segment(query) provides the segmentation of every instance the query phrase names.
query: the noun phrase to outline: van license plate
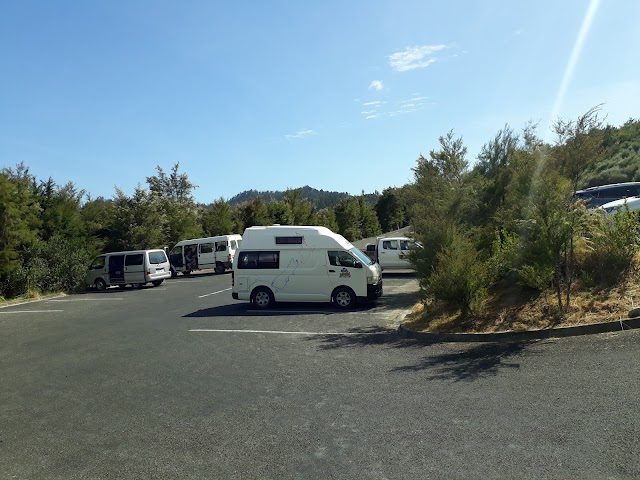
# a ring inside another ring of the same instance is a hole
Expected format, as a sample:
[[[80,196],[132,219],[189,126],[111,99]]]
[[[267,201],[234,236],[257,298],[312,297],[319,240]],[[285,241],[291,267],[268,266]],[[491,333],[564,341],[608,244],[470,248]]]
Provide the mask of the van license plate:
[[[158,268],[157,267],[156,272],[164,272],[164,268]]]

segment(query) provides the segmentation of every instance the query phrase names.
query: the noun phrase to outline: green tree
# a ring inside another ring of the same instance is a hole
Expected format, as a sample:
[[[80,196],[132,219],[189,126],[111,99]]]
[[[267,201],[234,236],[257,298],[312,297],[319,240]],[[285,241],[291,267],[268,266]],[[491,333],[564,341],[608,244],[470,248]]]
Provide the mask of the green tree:
[[[406,211],[406,207],[401,201],[397,193],[397,189],[393,188],[384,189],[375,206],[375,210],[382,230],[386,232],[396,229],[398,229],[405,225]]]
[[[594,165],[602,153],[602,142],[603,136],[602,123],[598,116],[601,107],[597,106],[592,108],[575,121],[565,121],[560,119],[552,126],[556,136],[556,144],[551,153],[559,172],[570,180],[573,191],[577,190],[586,171]]]
[[[70,239],[83,238],[85,235],[85,225],[82,218],[81,211],[81,203],[85,193],[84,191],[78,191],[73,183],[69,182],[62,187],[58,187],[51,177],[45,182],[40,182],[38,187],[36,193],[41,209],[41,219],[42,223],[41,232],[41,236],[45,241],[57,234]]]
[[[202,228],[205,234],[209,236],[215,236],[236,233],[236,224],[233,218],[233,211],[231,206],[222,198],[214,201],[211,205],[204,209],[202,216]]]
[[[166,219],[163,245],[175,244],[178,240],[201,237],[203,233],[201,228],[200,213],[193,199],[192,192],[197,187],[190,182],[186,173],[179,173],[179,163],[175,163],[170,173],[166,174],[161,167],[157,166],[157,174],[146,178],[152,197],[158,200]]]
[[[242,226],[242,230],[249,227],[254,226],[268,225],[272,222],[270,222],[268,209],[263,201],[260,197],[255,197],[255,198],[238,207],[238,224]]]
[[[35,193],[35,178],[29,174],[28,168],[21,163],[16,169],[4,168],[0,174],[0,274],[12,271],[21,265],[20,253],[36,240],[39,232],[40,224],[39,214],[40,210]]]
[[[314,207],[312,203],[302,197],[302,189],[290,189],[285,192],[283,199],[285,203],[289,205],[291,212],[293,225],[310,225],[314,212]]]
[[[289,203],[285,201],[281,200],[270,200],[266,205],[269,217],[271,223],[283,225],[295,225],[294,215],[291,207]]]

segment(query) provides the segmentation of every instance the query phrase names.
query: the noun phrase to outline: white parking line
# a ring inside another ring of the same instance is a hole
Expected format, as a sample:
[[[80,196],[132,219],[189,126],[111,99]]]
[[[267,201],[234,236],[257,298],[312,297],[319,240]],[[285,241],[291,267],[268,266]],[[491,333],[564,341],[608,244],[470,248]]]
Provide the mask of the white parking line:
[[[225,333],[238,333],[269,334],[282,334],[305,335],[309,336],[314,335],[322,336],[337,335],[345,336],[346,335],[379,335],[386,332],[321,332],[287,331],[250,330],[246,330],[240,329],[236,330],[228,329],[190,329],[189,332],[202,332]]]
[[[4,311],[0,312],[0,314],[8,314],[27,313],[48,313],[59,312],[63,312],[63,310],[23,310],[19,311]]]
[[[117,298],[85,298],[71,299],[49,300],[46,302],[67,302],[86,301],[112,301],[123,300],[123,298],[119,298],[115,297]]]
[[[203,295],[196,297],[199,298],[203,298],[208,296],[213,295],[227,291],[231,290],[231,287],[229,287],[229,288],[218,291]]]

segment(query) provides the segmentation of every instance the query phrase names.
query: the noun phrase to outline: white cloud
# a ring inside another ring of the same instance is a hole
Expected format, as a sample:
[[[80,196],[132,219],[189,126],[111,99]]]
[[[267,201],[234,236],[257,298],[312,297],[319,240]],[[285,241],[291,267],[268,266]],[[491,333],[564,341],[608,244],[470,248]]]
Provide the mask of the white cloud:
[[[360,112],[364,115],[369,115],[373,114],[377,112],[377,110],[369,110],[365,111]]]
[[[374,80],[370,83],[369,88],[371,90],[379,91],[383,90],[384,86],[382,81],[380,80]]]
[[[388,57],[389,59],[389,65],[395,70],[400,72],[409,71],[414,69],[427,67],[437,61],[436,57],[431,57],[433,53],[437,52],[446,48],[448,46],[440,44],[441,45],[427,45],[408,47],[403,51],[394,53]]]
[[[385,103],[386,102],[380,101],[370,101],[372,102],[368,102],[361,104],[364,106],[373,106],[378,107]]]
[[[311,135],[315,135],[318,134],[314,131],[310,129],[300,129],[302,130],[298,130],[295,134],[287,134],[284,136],[288,139],[301,139]]]
[[[366,120],[379,118],[379,115],[377,114],[373,114],[375,115],[369,115],[365,117]]]

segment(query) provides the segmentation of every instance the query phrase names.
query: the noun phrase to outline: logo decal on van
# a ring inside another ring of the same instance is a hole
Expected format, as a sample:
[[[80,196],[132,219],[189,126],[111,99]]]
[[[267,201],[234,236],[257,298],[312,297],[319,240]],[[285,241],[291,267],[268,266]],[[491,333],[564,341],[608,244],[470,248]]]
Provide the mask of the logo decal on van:
[[[340,272],[340,278],[344,278],[351,277],[351,275],[347,268],[342,268]]]

